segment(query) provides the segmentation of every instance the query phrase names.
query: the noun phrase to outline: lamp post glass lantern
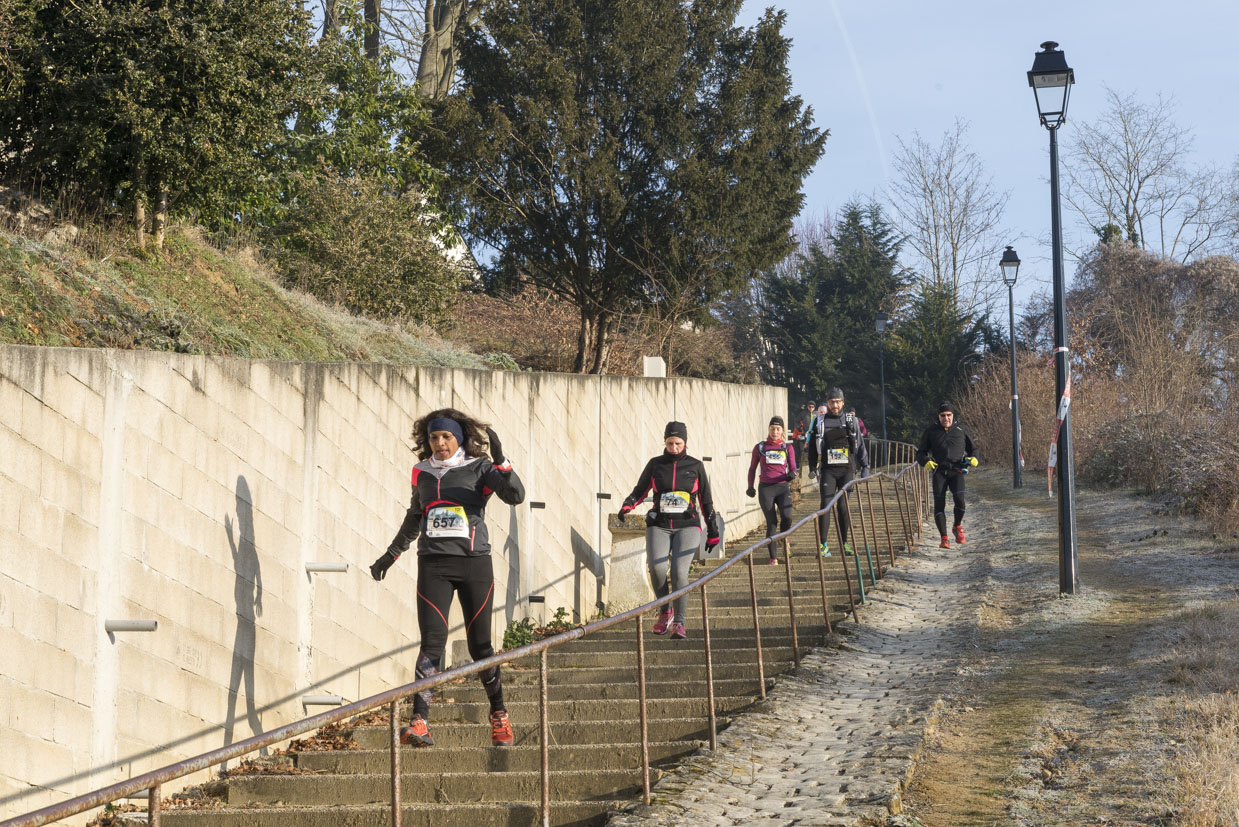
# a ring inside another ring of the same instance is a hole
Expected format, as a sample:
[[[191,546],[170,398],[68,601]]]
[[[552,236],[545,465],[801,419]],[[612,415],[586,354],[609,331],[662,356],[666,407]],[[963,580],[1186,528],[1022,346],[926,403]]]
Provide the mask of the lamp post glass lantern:
[[[886,465],[886,441],[887,437],[886,422],[886,406],[884,376],[884,335],[888,325],[889,318],[884,310],[879,309],[875,317],[875,330],[879,337],[880,371],[881,423],[881,430],[883,443],[882,454],[883,465]]]
[[[1042,51],[1035,54],[1032,69],[1027,73],[1029,86],[1033,88],[1041,124],[1048,129],[1050,137],[1050,165],[1054,324],[1054,351],[1056,379],[1056,401],[1059,408],[1065,408],[1056,448],[1056,460],[1059,502],[1060,594],[1074,594],[1078,584],[1074,506],[1074,475],[1072,449],[1070,404],[1063,405],[1067,389],[1069,363],[1066,339],[1065,293],[1058,169],[1057,130],[1065,123],[1070,89],[1075,82],[1074,71],[1068,66],[1063,53],[1054,40],[1041,43]]]
[[[1021,441],[1021,429],[1019,419],[1019,403],[1016,352],[1016,344],[1014,332],[1013,289],[1017,281],[1020,259],[1011,246],[1007,246],[1000,261],[1000,268],[1004,282],[1008,288],[1009,296],[1009,341],[1011,376],[1012,448],[1013,488],[1022,488]]]

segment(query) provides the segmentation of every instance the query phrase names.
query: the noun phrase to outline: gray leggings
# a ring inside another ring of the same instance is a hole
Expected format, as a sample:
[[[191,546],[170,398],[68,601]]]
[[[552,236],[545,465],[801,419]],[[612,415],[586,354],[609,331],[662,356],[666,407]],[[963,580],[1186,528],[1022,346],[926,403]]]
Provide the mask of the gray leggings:
[[[700,543],[701,529],[697,527],[689,527],[672,530],[656,527],[646,527],[647,561],[652,585],[657,597],[662,597],[687,585],[690,565],[694,559]],[[682,596],[673,601],[675,622],[684,624],[688,597]],[[670,584],[667,576],[670,568]]]

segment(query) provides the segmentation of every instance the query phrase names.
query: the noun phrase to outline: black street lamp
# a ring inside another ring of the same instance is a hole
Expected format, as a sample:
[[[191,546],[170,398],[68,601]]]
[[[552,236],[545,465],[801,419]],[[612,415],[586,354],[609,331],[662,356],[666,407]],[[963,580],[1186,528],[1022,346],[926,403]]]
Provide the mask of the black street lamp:
[[[1074,72],[1068,65],[1056,42],[1048,41],[1041,44],[1043,51],[1035,54],[1033,68],[1027,73],[1029,85],[1033,88],[1041,123],[1049,130],[1050,142],[1054,328],[1054,353],[1056,372],[1056,395],[1062,419],[1056,449],[1059,504],[1060,594],[1075,594],[1078,583],[1074,505],[1074,476],[1071,433],[1071,419],[1068,393],[1069,361],[1066,340],[1065,297],[1058,170],[1057,130],[1065,121],[1070,88],[1075,81]]]
[[[881,421],[881,429],[883,444],[883,463],[885,466],[887,443],[885,386],[884,381],[884,335],[888,325],[888,316],[884,310],[879,309],[875,317],[875,329],[879,339],[880,365]]]
[[[1011,367],[1012,454],[1013,472],[1013,488],[1022,488],[1022,470],[1020,460],[1021,436],[1019,420],[1019,404],[1015,338],[1014,333],[1013,291],[1017,278],[1020,260],[1011,246],[1007,246],[1001,258],[1000,265],[1003,279],[1009,291],[1009,343]]]

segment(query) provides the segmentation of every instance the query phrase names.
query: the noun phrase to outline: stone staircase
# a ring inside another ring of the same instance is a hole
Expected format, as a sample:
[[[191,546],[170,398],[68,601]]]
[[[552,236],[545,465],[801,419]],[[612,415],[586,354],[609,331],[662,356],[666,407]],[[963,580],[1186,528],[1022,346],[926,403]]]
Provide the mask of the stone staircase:
[[[442,687],[431,707],[429,724],[436,746],[402,751],[402,825],[478,827],[541,824],[538,661],[535,656],[504,667],[505,696],[517,742],[508,749],[490,746],[487,699],[476,677]],[[608,812],[631,805],[643,795],[635,629],[631,622],[559,646],[548,652],[551,787],[550,825],[605,824]],[[209,787],[211,798],[194,809],[164,809],[161,820],[172,827],[384,827],[391,824],[389,726],[374,715],[338,734],[353,738],[360,749],[290,753],[258,773],[234,775]],[[651,784],[669,767],[710,743],[700,591],[689,597],[687,641],[649,635],[653,613],[644,619]],[[717,728],[761,700],[747,563],[740,563],[711,583],[708,595]],[[785,567],[766,565],[767,553],[759,551],[754,567],[766,685],[794,665]],[[826,633],[813,528],[807,524],[790,543],[798,638],[801,650],[824,643]],[[842,622],[850,607],[841,554],[832,542],[833,555],[824,561],[831,624]],[[898,512],[890,505],[891,528],[897,553],[903,548]],[[796,520],[816,507],[816,492],[805,492]],[[888,555],[885,526],[878,513],[878,547]],[[722,561],[706,561],[693,569],[696,578]],[[759,538],[759,534],[729,544],[737,552]],[[858,542],[865,579],[870,584],[864,542]],[[847,561],[855,591],[856,567]],[[886,482],[890,504],[894,485]]]

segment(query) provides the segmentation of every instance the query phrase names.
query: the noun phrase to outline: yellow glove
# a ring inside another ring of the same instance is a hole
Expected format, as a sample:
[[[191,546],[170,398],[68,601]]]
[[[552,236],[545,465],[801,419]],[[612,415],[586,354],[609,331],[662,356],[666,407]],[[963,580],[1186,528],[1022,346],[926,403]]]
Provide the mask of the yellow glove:
[[[974,467],[978,466],[978,460],[974,457],[965,457],[965,461],[967,462],[969,466]]]
[[[931,459],[926,463],[925,468],[932,471],[936,470],[938,466],[938,463]]]

